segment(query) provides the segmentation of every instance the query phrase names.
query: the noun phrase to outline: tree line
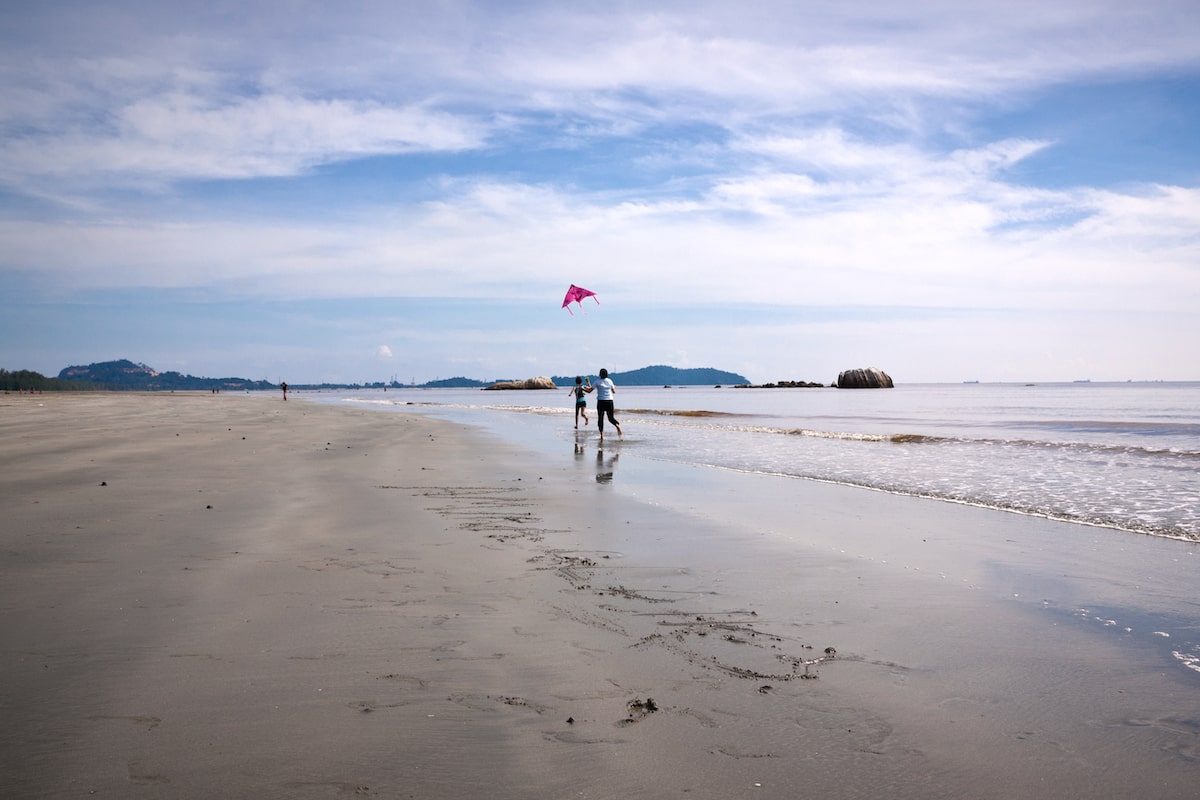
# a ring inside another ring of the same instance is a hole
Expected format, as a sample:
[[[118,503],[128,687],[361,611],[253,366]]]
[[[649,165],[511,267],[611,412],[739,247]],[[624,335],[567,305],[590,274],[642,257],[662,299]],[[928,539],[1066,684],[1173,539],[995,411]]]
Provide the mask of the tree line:
[[[47,377],[35,371],[27,370],[10,371],[5,369],[0,369],[0,389],[5,392],[76,391],[89,391],[102,390],[107,387],[92,382],[69,380]]]

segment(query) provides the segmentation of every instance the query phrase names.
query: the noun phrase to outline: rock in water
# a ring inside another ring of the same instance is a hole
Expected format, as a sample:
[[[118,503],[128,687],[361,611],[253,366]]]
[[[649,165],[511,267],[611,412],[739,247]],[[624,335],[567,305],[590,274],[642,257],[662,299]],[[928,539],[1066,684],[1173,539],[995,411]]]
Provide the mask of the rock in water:
[[[556,389],[557,387],[549,377],[541,376],[526,379],[523,381],[516,381],[498,382],[490,386],[486,387],[486,390],[506,390],[529,389]]]
[[[872,367],[864,369],[860,368],[842,371],[839,375],[836,384],[838,388],[895,388],[892,378],[877,368]]]

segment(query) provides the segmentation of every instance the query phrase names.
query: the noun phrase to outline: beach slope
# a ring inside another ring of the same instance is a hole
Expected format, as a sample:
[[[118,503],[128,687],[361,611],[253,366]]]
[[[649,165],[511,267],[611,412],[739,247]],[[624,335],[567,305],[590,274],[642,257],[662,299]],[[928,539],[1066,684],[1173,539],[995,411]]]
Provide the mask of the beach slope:
[[[1156,596],[1119,572],[1132,560],[1174,582],[1195,564],[1185,544],[1132,541],[1115,559],[1085,545],[1108,532],[835,486],[662,466],[585,445],[554,463],[539,462],[469,429],[414,415],[357,410],[269,397],[178,393],[0,397],[0,500],[4,509],[0,595],[0,783],[10,797],[500,798],[775,797],[1005,798],[1126,796],[1191,797],[1200,773],[1200,684],[1153,649],[1136,647],[1078,612],[1090,597],[1120,608],[1153,606]]]

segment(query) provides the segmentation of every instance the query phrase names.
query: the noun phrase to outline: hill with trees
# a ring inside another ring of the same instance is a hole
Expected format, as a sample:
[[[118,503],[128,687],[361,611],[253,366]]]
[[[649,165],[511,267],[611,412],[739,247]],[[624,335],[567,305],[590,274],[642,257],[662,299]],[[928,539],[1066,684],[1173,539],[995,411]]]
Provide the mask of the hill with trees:
[[[276,385],[264,380],[257,381],[241,378],[208,378],[186,375],[173,371],[160,373],[146,365],[124,359],[114,361],[95,363],[85,366],[69,366],[59,373],[58,379],[75,383],[91,384],[91,388],[100,388],[117,391],[126,390],[156,391],[187,390],[212,390],[231,391],[276,389]]]
[[[495,382],[488,382],[462,377],[453,377],[453,378],[431,381],[421,385],[421,388],[483,388]]]
[[[618,385],[632,386],[699,385],[732,385],[749,383],[747,379],[739,374],[711,368],[695,368],[683,369],[662,365],[656,365],[630,371],[610,373],[610,378]],[[566,377],[558,376],[551,379],[557,384],[569,386],[574,384],[575,376]]]
[[[9,392],[78,391],[95,390],[102,387],[82,381],[64,380],[45,376],[38,372],[27,370],[10,371],[0,368],[0,391]]]
[[[0,389],[7,391],[72,391],[95,390],[120,391],[222,391],[277,390],[280,386],[265,380],[254,380],[236,377],[214,378],[192,376],[173,371],[159,372],[145,364],[125,359],[66,367],[54,378],[26,370],[14,371],[0,370]],[[630,371],[611,373],[610,377],[619,385],[632,386],[740,385],[749,383],[745,377],[735,373],[711,368],[682,369],[663,365],[656,365]],[[292,389],[466,388],[485,388],[498,381],[484,381],[463,377],[432,381],[413,387],[395,382],[354,384],[291,384]],[[572,386],[576,375],[551,377],[552,382],[560,386]]]

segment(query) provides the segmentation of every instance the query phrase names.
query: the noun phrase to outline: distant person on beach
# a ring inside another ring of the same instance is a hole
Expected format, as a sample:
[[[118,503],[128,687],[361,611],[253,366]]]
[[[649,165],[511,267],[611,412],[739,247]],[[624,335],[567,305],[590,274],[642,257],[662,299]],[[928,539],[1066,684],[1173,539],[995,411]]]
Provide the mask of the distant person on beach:
[[[288,386],[285,381],[280,384],[282,390],[283,396],[283,400],[286,401],[287,399],[287,394]]]
[[[606,415],[616,429],[619,436],[623,437],[622,431],[614,415],[614,403],[613,396],[616,390],[615,385],[609,377],[606,369],[602,368],[599,372],[599,379],[596,384],[587,386],[584,390],[588,392],[597,391],[597,416],[601,443],[604,438],[604,420]]]
[[[575,385],[568,393],[575,396],[575,428],[579,429],[579,419],[582,414],[585,426],[590,424],[586,410],[587,406],[585,394],[591,388],[585,388],[582,377],[576,377],[575,381]],[[590,387],[590,377],[587,386]]]

